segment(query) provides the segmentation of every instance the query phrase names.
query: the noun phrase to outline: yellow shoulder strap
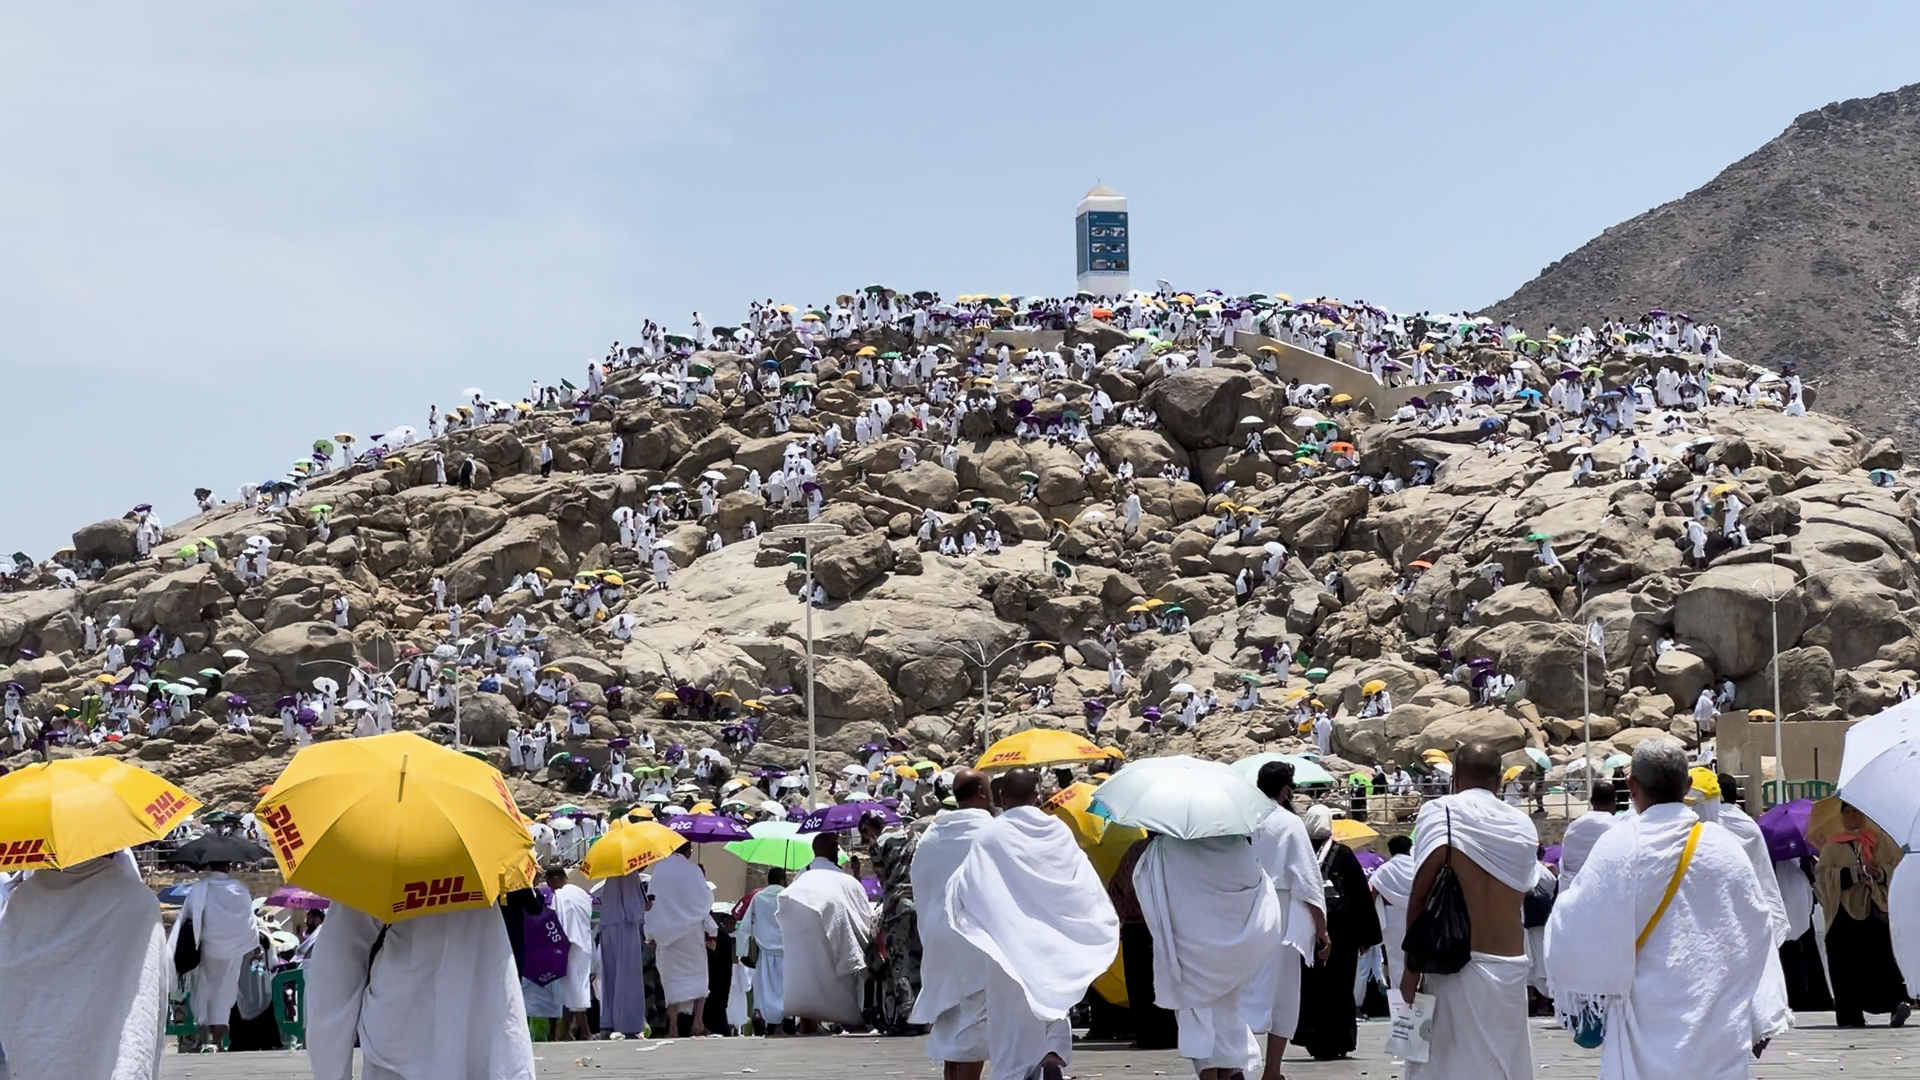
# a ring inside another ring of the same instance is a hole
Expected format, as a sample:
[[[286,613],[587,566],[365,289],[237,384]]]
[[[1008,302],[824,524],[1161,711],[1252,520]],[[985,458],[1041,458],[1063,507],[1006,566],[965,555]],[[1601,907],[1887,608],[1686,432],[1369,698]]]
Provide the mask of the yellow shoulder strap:
[[[1689,836],[1660,903],[1636,940],[1636,952],[1643,947],[1661,920],[1675,895],[1692,858],[1704,825],[1697,821],[1690,831]]]

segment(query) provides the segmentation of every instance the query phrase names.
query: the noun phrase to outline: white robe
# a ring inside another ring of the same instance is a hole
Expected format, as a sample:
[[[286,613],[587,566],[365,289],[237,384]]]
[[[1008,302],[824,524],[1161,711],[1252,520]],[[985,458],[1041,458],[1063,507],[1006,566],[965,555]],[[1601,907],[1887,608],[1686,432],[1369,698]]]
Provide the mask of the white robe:
[[[314,1080],[352,1080],[354,1043],[357,1036],[363,1057],[361,1080],[534,1080],[535,1068],[522,991],[502,917],[492,906],[419,916],[392,925],[376,958],[367,962],[382,925],[370,916],[336,902],[316,939],[306,973],[306,1032]]]
[[[1394,855],[1374,870],[1369,880],[1382,926],[1385,957],[1388,965],[1388,986],[1397,986],[1406,969],[1403,945],[1410,909],[1411,892],[1417,872],[1417,866],[1410,855]],[[1396,1007],[1400,1002],[1399,994],[1389,994],[1389,1007]]]
[[[1292,811],[1276,807],[1252,837],[1252,852],[1271,881],[1282,917],[1281,949],[1275,951],[1260,974],[1249,984],[1242,1006],[1254,1032],[1291,1040],[1297,1025],[1302,966],[1315,961],[1315,926],[1309,907],[1325,912],[1323,877],[1303,822]]]
[[[163,1059],[167,987],[172,975],[158,903],[127,856],[118,853],[62,871],[40,871],[16,885],[0,922],[0,1046],[5,1046],[13,1080],[158,1080]]]
[[[1425,979],[1426,990],[1436,998],[1429,1062],[1408,1064],[1404,1080],[1491,1080],[1534,1076],[1527,1016],[1529,964],[1524,954],[1510,957],[1474,952],[1466,968],[1452,975],[1430,975]],[[1538,861],[1538,831],[1530,818],[1489,791],[1476,788],[1425,803],[1416,820],[1415,868],[1447,845],[1507,887],[1525,893],[1544,869]]]
[[[770,885],[756,892],[739,930],[742,952],[748,935],[759,948],[759,955],[752,979],[753,1003],[762,1020],[769,1024],[780,1024],[784,1018],[784,943],[778,917],[778,898],[784,891],[784,886]]]
[[[993,821],[988,810],[960,809],[938,814],[916,845],[911,871],[918,932],[922,947],[921,964],[922,986],[909,1019],[910,1023],[931,1025],[927,1053],[935,1061],[980,1061],[986,1059],[986,957],[954,929],[947,908],[947,885],[964,861],[980,831]]]
[[[656,942],[656,966],[661,979],[663,996],[669,1005],[692,1003],[706,998],[710,986],[704,937],[718,928],[711,917],[713,894],[700,867],[689,858],[675,855],[653,865],[648,889],[654,901],[646,916],[646,936]]]
[[[1119,946],[1119,923],[1103,885],[1064,824],[1035,807],[1015,807],[981,829],[970,852],[949,883],[946,902],[953,928],[987,956],[989,1039],[993,1080],[1020,1080],[1050,1052],[1071,1060],[1071,1033],[1066,1016],[1093,981],[1110,966]]]
[[[1144,919],[1152,934],[1155,1003],[1176,1013],[1179,1053],[1198,1069],[1253,1070],[1260,1060],[1260,1046],[1239,1007],[1243,994],[1277,952],[1287,952],[1281,938],[1286,924],[1270,879],[1248,843],[1238,835],[1191,841],[1165,836],[1154,839],[1136,864],[1133,880]]]
[[[1753,999],[1766,972],[1773,936],[1772,916],[1749,858],[1736,839],[1723,830],[1705,827],[1673,900],[1641,949],[1635,942],[1660,904],[1697,816],[1681,804],[1663,804],[1620,822],[1597,842],[1573,889],[1560,895],[1548,925],[1548,964],[1557,1011],[1570,1018],[1585,1010],[1604,1013],[1607,1030],[1600,1063],[1601,1080],[1653,1080],[1670,1077],[1692,1080],[1745,1080],[1750,1074],[1752,1045],[1763,1035],[1755,1029]]]
[[[1561,892],[1571,887],[1596,843],[1619,819],[1609,812],[1590,810],[1567,826],[1562,843],[1561,872]]]
[[[569,942],[566,975],[555,984],[561,991],[561,1004],[565,1010],[584,1011],[592,1006],[591,982],[594,948],[592,929],[592,897],[577,885],[567,884],[554,891],[554,911]]]
[[[779,897],[778,916],[784,949],[784,1007],[789,1016],[850,1025],[861,1023],[862,985],[866,969],[865,950],[873,935],[872,909],[861,883],[829,860],[815,858]]]
[[[258,936],[253,926],[250,894],[246,887],[226,874],[217,872],[194,884],[182,908],[188,919],[176,921],[167,939],[167,956],[171,957],[184,924],[191,921],[202,962],[195,969],[189,1006],[200,1026],[226,1026],[237,997],[242,958],[258,946]]]

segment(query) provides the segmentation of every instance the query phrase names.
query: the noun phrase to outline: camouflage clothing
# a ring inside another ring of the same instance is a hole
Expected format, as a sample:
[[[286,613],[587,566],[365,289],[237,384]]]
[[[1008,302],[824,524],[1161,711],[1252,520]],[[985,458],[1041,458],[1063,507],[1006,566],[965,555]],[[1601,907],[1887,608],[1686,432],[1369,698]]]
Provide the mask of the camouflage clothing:
[[[870,950],[869,967],[874,984],[876,1008],[875,1027],[885,1033],[905,1032],[909,1027],[907,1020],[920,988],[920,946],[910,874],[913,855],[925,825],[917,823],[889,828],[880,834],[872,845],[871,864],[883,891],[876,930]]]

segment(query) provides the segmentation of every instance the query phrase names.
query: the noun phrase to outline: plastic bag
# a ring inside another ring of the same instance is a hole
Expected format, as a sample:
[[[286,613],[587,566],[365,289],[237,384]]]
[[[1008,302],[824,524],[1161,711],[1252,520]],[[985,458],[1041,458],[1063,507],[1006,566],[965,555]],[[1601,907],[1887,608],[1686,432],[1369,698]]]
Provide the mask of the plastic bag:
[[[1408,1007],[1402,1002],[1395,1002],[1399,1007],[1394,1009],[1385,1050],[1389,1056],[1417,1063],[1427,1063],[1430,1055],[1430,1043],[1436,1000],[1434,995],[1425,992],[1415,994],[1412,1005]]]
[[[1451,867],[1451,849],[1450,810],[1447,815],[1449,846],[1447,860],[1434,879],[1423,906],[1410,922],[1402,944],[1408,970],[1429,974],[1454,974],[1464,969],[1471,960],[1471,921],[1462,889]]]

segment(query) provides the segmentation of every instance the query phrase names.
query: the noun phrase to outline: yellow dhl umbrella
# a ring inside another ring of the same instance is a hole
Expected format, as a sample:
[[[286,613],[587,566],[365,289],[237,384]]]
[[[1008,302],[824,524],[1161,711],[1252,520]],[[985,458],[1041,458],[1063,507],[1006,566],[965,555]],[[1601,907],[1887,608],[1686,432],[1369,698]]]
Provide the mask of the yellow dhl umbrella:
[[[675,693],[667,691],[661,691],[654,694],[652,700],[656,703],[677,703],[679,699]]]
[[[1290,703],[1307,698],[1310,692],[1305,688],[1295,688],[1288,691],[1285,700]]]
[[[545,566],[535,567],[535,573],[543,578],[553,578],[553,571]]]
[[[1422,753],[1422,761],[1428,764],[1446,763],[1450,764],[1450,756],[1444,751],[1436,748],[1427,750]]]
[[[597,879],[621,876],[641,870],[667,857],[689,841],[665,826],[652,821],[632,822],[617,829],[611,829],[596,840],[588,852],[583,867],[589,878]]]
[[[609,572],[602,575],[602,580],[605,584],[617,587],[621,587],[626,583],[624,577],[617,573]]]
[[[1502,778],[1502,784],[1512,782],[1524,773],[1525,769],[1521,765],[1509,766],[1503,773]]]
[[[910,759],[905,754],[893,754],[884,759],[884,764],[891,765],[904,765],[909,763]]]
[[[1149,612],[1153,609],[1143,603],[1141,604],[1135,604],[1130,606],[1126,609],[1128,613],[1145,613]]]
[[[299,751],[255,809],[286,880],[387,922],[451,910],[491,906],[503,892],[531,887],[540,878],[526,824],[499,772],[486,763],[404,731],[389,734],[314,744]]]
[[[1738,490],[1739,485],[1732,483],[1723,483],[1713,487],[1710,493],[1712,496],[1717,497],[1732,491]]]
[[[776,307],[776,311],[783,314],[794,314],[798,309],[792,304],[781,304]]]
[[[1344,843],[1351,843],[1378,837],[1379,833],[1365,824],[1348,818],[1342,818],[1332,821],[1331,835],[1334,840]]]
[[[917,778],[919,773],[908,765],[893,766],[894,775],[903,778]]]
[[[1386,683],[1382,680],[1375,679],[1367,682],[1362,686],[1362,693],[1368,695],[1379,693],[1386,689]]]
[[[1166,601],[1156,598],[1145,600],[1143,605],[1150,609],[1156,609],[1166,605]]]
[[[689,815],[698,814],[712,814],[716,812],[716,808],[710,800],[703,800],[688,808]]]
[[[978,761],[977,768],[995,770],[1103,761],[1108,753],[1083,737],[1063,730],[1042,728],[1031,728],[996,741]]]
[[[861,348],[855,353],[856,357],[872,357],[877,356],[878,351],[876,347],[869,345]]]
[[[1352,396],[1347,394],[1336,394],[1330,399],[1330,403],[1334,405],[1343,405],[1353,402]]]
[[[118,681],[118,676],[111,673],[103,673],[95,677],[94,682],[107,685],[112,685]]]
[[[96,857],[163,838],[179,821],[201,805],[198,800],[157,775],[108,757],[90,757],[31,764],[0,778],[0,872],[71,868]]]

